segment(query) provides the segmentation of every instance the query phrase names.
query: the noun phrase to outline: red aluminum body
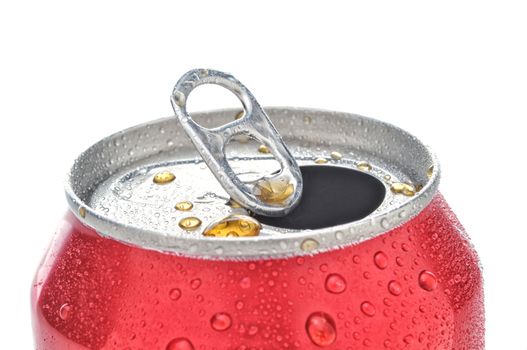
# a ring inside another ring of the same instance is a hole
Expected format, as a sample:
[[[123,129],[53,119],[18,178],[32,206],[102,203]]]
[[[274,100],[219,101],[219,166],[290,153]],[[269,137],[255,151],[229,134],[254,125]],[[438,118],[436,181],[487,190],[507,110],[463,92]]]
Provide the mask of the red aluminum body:
[[[460,224],[441,196],[437,195],[426,209],[402,226],[356,245],[310,256],[250,261],[231,261],[196,259],[130,246],[101,236],[82,224],[70,212],[66,215],[50,248],[37,273],[32,293],[32,307],[35,342],[37,350],[118,349],[141,350],[286,349],[463,349],[476,350],[484,348],[484,321],[482,277],[477,257]]]

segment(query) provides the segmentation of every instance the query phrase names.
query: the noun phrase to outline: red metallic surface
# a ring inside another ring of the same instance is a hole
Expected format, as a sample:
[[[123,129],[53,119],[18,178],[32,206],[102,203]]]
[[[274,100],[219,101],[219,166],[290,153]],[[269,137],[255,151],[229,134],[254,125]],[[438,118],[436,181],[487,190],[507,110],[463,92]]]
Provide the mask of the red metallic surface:
[[[34,333],[37,350],[98,349],[160,350],[265,349],[463,349],[476,350],[484,348],[484,317],[481,273],[476,255],[459,223],[439,194],[422,213],[403,226],[358,245],[313,256],[252,262],[214,261],[191,259],[133,247],[101,237],[68,214],[37,274],[32,295]]]

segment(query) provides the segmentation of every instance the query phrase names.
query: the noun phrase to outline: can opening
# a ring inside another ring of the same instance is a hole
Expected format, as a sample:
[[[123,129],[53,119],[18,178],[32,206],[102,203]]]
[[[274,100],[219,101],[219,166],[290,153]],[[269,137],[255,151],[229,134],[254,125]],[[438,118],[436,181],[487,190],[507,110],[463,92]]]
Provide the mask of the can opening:
[[[300,166],[304,183],[304,191],[299,205],[288,215],[281,217],[269,217],[258,215],[254,216],[262,223],[273,226],[290,229],[316,229],[344,224],[359,220],[369,215],[379,207],[385,198],[386,190],[382,182],[370,174],[355,170],[341,167],[317,165],[317,166]]]

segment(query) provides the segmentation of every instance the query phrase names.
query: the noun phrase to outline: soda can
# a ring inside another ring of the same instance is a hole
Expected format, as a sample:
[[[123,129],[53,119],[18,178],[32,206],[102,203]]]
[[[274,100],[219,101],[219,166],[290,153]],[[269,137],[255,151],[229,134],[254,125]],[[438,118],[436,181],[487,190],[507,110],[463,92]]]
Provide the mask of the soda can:
[[[369,349],[484,349],[484,317],[482,276],[478,258],[461,224],[438,191],[440,171],[436,156],[419,140],[404,130],[384,122],[348,113],[301,108],[268,108],[264,109],[301,171],[302,190],[297,205],[284,215],[265,215],[243,207],[210,169],[200,149],[194,147],[182,125],[173,117],[153,121],[121,131],[94,144],[77,158],[67,179],[66,192],[69,208],[36,274],[31,298],[35,345],[37,350],[118,349],[168,350]],[[269,137],[253,142],[252,134],[232,136],[225,145],[227,166],[244,183],[256,183],[263,173],[274,174],[281,169]],[[228,124],[246,117],[237,110],[218,110],[192,115],[201,124]],[[281,192],[260,185],[260,198],[279,201]]]

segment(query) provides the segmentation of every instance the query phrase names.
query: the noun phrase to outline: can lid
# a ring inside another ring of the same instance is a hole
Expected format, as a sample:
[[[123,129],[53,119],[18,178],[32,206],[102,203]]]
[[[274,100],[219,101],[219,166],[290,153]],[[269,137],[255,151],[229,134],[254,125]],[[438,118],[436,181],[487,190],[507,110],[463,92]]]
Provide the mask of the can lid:
[[[75,162],[67,179],[66,190],[69,205],[79,219],[102,235],[139,247],[188,256],[212,259],[259,259],[284,257],[318,253],[363,241],[400,225],[419,213],[431,200],[436,192],[439,181],[439,167],[435,155],[415,137],[395,126],[376,120],[352,114],[301,108],[265,108],[302,170],[306,166],[353,170],[374,178],[386,189],[381,204],[362,218],[354,221],[310,229],[296,229],[261,224],[235,203],[216,180],[173,117],[149,122],[117,133],[98,142],[81,154]],[[227,158],[233,170],[247,179],[264,170],[270,171],[277,166],[270,153],[257,152],[258,147],[245,140],[234,138],[234,150]],[[233,109],[200,113],[192,116],[201,121],[214,120],[227,123],[240,111]],[[223,228],[237,225],[244,230],[243,237],[231,237]]]
[[[192,141],[203,160],[227,193],[242,206],[257,214],[268,216],[284,216],[298,205],[301,197],[303,184],[301,173],[297,163],[263,109],[249,90],[232,75],[218,71],[205,69],[194,69],[183,75],[177,83],[172,94],[171,101],[176,115],[184,130]],[[217,84],[233,92],[241,101],[244,109],[242,115],[222,126],[214,128],[206,128],[201,126],[193,120],[186,110],[186,102],[190,93],[197,87],[204,84]],[[267,174],[262,171],[258,178],[243,182],[230,166],[225,154],[225,147],[232,138],[242,135],[257,140],[272,153],[280,165],[280,169]],[[267,186],[274,183],[276,187],[283,189],[280,193],[280,200],[276,200],[276,196],[266,196],[262,188]]]

